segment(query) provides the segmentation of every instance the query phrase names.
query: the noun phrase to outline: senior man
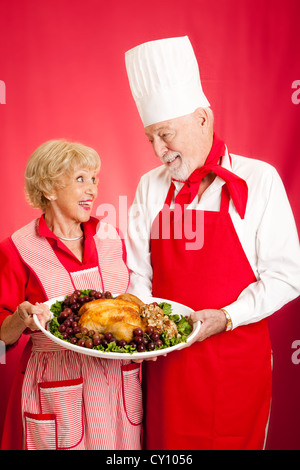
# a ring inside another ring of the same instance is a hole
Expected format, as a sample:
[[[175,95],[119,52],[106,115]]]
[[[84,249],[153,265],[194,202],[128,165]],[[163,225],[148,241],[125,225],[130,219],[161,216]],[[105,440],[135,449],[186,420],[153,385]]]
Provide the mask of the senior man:
[[[300,254],[297,230],[285,190],[276,170],[265,162],[231,154],[223,141],[214,132],[213,113],[202,89],[197,61],[187,36],[148,42],[126,52],[125,58],[130,87],[149,140],[163,164],[144,175],[139,183],[128,226],[128,263],[131,273],[130,291],[145,297],[151,296],[170,299],[193,308],[192,320],[202,322],[196,343],[153,361],[143,362],[145,409],[144,448],[149,449],[263,449],[270,408],[272,379],[271,352],[267,317],[300,294]]]

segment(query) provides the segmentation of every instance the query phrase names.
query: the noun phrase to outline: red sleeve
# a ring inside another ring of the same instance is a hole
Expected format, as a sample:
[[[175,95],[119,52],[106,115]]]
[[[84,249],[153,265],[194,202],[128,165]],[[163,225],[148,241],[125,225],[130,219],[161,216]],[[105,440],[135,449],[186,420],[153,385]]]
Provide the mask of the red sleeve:
[[[39,282],[35,275],[22,260],[10,238],[8,238],[0,243],[0,326],[5,318],[10,314],[14,312],[19,304],[27,300],[32,303],[39,302],[44,302],[46,299]]]
[[[10,239],[7,239],[0,243],[0,319],[0,326],[5,318],[10,314],[14,312],[19,304],[25,300],[25,292],[28,279],[26,274],[26,270],[17,252]]]

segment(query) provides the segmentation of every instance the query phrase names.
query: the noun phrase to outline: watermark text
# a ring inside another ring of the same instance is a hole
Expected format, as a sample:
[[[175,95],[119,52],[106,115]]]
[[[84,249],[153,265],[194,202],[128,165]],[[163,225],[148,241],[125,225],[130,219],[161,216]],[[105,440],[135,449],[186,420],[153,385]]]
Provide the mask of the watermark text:
[[[6,364],[6,349],[5,344],[1,339],[0,342],[0,365],[2,364]]]
[[[6,86],[4,81],[0,80],[0,104],[6,104]]]
[[[293,104],[298,105],[300,102],[300,80],[294,80],[291,87],[296,90],[292,93],[291,98]]]
[[[295,365],[299,365],[300,363],[300,340],[294,340],[291,347],[294,351],[295,350],[292,354],[291,359],[293,364]]]
[[[171,210],[167,205],[154,207],[151,207],[151,214],[146,206],[139,204],[133,204],[128,209],[127,200],[127,196],[119,196],[119,208],[107,203],[101,204],[97,207],[96,214],[104,224],[99,223],[97,232],[99,237],[103,239],[111,238],[115,238],[117,235],[113,227],[118,227],[124,239],[130,238],[138,242],[140,240],[184,240],[186,250],[199,250],[203,247],[204,241],[204,211],[196,210],[189,210],[186,205],[182,210],[180,205],[175,204]]]

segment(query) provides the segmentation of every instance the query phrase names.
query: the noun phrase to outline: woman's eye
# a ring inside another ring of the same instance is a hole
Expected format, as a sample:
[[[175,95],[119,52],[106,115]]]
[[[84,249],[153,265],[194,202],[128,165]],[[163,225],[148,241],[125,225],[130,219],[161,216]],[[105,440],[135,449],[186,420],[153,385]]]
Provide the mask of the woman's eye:
[[[80,176],[76,178],[77,181],[82,182],[83,182],[84,178],[83,180],[83,176]]]

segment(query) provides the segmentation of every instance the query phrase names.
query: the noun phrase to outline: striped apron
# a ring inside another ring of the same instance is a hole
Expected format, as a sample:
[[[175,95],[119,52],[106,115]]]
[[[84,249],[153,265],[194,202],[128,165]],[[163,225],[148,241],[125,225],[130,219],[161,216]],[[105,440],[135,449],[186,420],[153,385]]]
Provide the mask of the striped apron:
[[[140,442],[142,415],[142,401],[140,377],[140,365],[127,360],[110,360],[92,357],[63,348],[50,340],[41,332],[31,333],[32,349],[26,368],[22,391],[23,443],[23,448],[31,450],[64,449],[84,449],[89,450],[106,449],[139,450],[141,446]],[[98,266],[74,273],[69,273],[59,261],[46,238],[38,236],[38,218],[15,233],[11,238],[22,259],[36,275],[45,294],[48,299],[71,293],[75,289],[84,289],[91,288],[116,294],[126,292],[130,275],[122,257],[123,251],[122,242],[116,230],[111,226],[102,223],[94,238],[98,254]],[[108,237],[102,237],[105,232]]]

